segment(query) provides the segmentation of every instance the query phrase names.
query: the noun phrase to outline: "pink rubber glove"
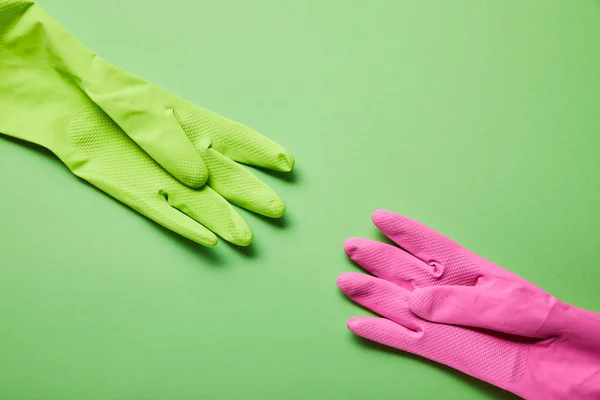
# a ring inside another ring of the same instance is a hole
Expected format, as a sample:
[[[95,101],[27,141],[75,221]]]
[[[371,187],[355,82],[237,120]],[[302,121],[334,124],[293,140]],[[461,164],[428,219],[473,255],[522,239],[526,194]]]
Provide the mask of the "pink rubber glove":
[[[575,307],[565,303],[518,276],[484,259],[417,221],[385,211],[375,211],[372,219],[378,229],[402,248],[366,239],[352,238],[346,241],[345,250],[349,257],[376,277],[358,273],[343,273],[337,280],[338,287],[351,299],[385,318],[353,317],[348,322],[348,328],[359,336],[439,362],[528,399],[600,399],[600,314]]]

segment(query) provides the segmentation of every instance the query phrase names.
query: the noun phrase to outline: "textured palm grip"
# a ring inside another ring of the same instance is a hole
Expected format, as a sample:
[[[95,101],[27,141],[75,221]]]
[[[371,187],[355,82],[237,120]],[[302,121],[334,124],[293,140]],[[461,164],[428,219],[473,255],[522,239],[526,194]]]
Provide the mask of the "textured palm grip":
[[[349,257],[374,276],[357,273],[345,273],[338,276],[337,286],[352,300],[382,317],[354,317],[349,319],[348,328],[359,336],[439,362],[526,398],[543,400],[600,399],[600,340],[597,333],[600,329],[600,314],[578,308],[565,303],[520,277],[471,252],[450,239],[417,221],[385,211],[375,211],[372,221],[396,246],[360,238],[347,239],[344,248]]]

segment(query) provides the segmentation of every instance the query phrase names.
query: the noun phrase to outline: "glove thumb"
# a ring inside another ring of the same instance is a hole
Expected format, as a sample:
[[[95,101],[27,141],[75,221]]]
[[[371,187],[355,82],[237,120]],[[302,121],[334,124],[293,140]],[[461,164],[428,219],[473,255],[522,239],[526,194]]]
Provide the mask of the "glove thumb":
[[[537,338],[546,337],[540,331],[557,300],[552,296],[538,289],[537,293],[529,288],[516,286],[503,288],[499,288],[479,286],[439,286],[435,287],[418,288],[411,295],[409,299],[410,310],[419,317],[432,322],[486,329],[516,335]]]

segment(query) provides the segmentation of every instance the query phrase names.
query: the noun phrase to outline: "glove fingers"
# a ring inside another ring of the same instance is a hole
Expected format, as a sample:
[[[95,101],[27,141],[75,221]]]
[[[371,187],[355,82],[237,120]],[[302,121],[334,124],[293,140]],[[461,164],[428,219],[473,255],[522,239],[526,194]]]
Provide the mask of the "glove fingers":
[[[418,345],[419,338],[423,335],[423,331],[414,331],[400,324],[384,318],[374,317],[353,317],[348,320],[347,325],[348,329],[357,335],[366,339],[380,343],[401,350],[417,354],[419,346]]]
[[[527,369],[527,345],[522,343],[463,328],[448,325],[434,324],[423,321],[421,331],[415,331],[405,326],[383,318],[363,317],[352,317],[347,324],[348,328],[354,333],[364,338],[438,362],[502,388],[511,390],[511,383],[521,378]]]
[[[246,164],[284,172],[288,172],[294,167],[294,158],[285,148],[254,130],[238,123],[229,120],[209,111],[194,107],[192,111],[180,113],[180,121],[184,129],[196,147],[201,147],[203,139],[209,138],[213,148],[230,159]]]
[[[276,218],[280,217],[284,214],[285,206],[280,197],[268,186],[245,168],[211,148],[204,148],[201,152],[203,158],[209,170],[209,178],[208,185],[214,190],[231,203],[235,204],[249,210],[269,217]]]
[[[153,195],[146,193],[132,185],[123,186],[123,182],[115,182],[105,176],[91,173],[85,167],[75,171],[77,175],[86,180],[101,190],[159,224],[191,240],[207,247],[211,247],[217,245],[217,237],[198,219],[192,219],[190,215],[179,210],[173,204],[177,205],[176,196],[169,197],[165,191],[158,191]],[[194,192],[196,191],[177,183],[175,179],[150,161],[148,165],[155,168],[174,184],[186,191]]]
[[[384,317],[402,325],[414,331],[419,331],[420,327],[418,321],[419,319],[410,311],[408,303],[408,297],[411,292],[405,289],[387,281],[367,275],[359,273],[343,273],[338,277],[337,282],[338,287],[353,301]]]
[[[153,207],[140,210],[145,215],[159,224],[195,242],[208,247],[212,247],[216,245],[218,240],[216,235],[208,229],[196,221],[174,208],[165,201],[159,199]]]
[[[250,244],[252,240],[252,234],[247,224],[232,206],[222,197],[212,189],[207,186],[197,189],[193,189],[183,186],[181,186],[174,190],[161,192],[171,206],[177,209],[195,220],[230,243],[241,246],[246,246]]]
[[[374,275],[410,290],[416,287],[429,286],[443,284],[443,276],[440,280],[443,271],[435,266],[431,266],[399,248],[388,244],[361,238],[350,238],[345,241],[344,248],[347,255],[355,262],[363,268]]]
[[[480,265],[468,255],[464,248],[448,238],[419,222],[403,216],[382,210],[376,210],[372,216],[373,222],[385,235],[411,254],[437,270],[442,272],[445,277],[446,284],[459,285],[474,285],[480,275]]]
[[[216,238],[201,229],[200,225],[228,241],[238,245],[249,245],[252,239],[252,235],[248,226],[230,204],[216,192],[206,185],[198,189],[193,189],[182,184],[162,168],[133,142],[109,117],[95,106],[82,108],[73,121],[69,135],[70,145],[77,149],[66,161],[73,172],[105,192],[159,223],[191,239],[210,246],[216,245]],[[176,228],[181,225],[186,228],[181,232]]]
[[[447,258],[447,253],[457,248],[458,245],[442,235],[421,223],[404,216],[387,211],[381,210],[377,210],[372,215],[372,220],[379,230],[405,250],[427,263],[434,261],[442,262],[442,258]]]

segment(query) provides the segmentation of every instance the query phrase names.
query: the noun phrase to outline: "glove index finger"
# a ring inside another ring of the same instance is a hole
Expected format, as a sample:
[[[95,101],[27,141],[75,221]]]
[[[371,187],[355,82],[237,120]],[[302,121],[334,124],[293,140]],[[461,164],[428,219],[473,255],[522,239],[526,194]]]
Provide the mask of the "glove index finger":
[[[445,283],[452,285],[474,285],[481,274],[481,267],[478,260],[472,258],[464,248],[444,235],[413,219],[384,210],[377,210],[372,215],[373,222],[381,232],[409,253],[434,268],[434,271],[443,272]]]
[[[194,144],[198,147],[203,139],[209,138],[213,148],[220,153],[236,162],[282,172],[290,172],[295,164],[294,158],[290,152],[274,141],[251,128],[196,106],[190,106],[187,112],[181,114],[182,125]]]

